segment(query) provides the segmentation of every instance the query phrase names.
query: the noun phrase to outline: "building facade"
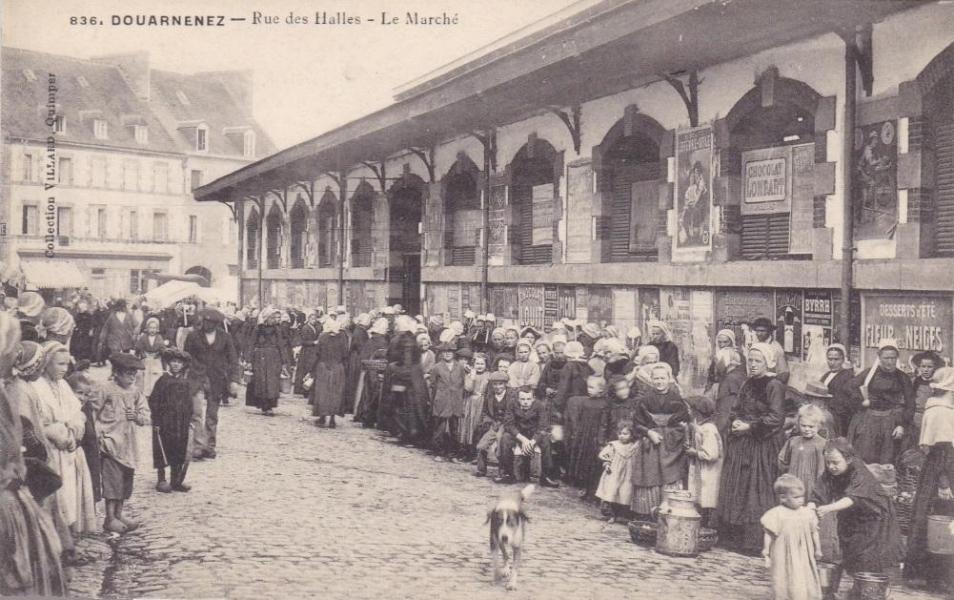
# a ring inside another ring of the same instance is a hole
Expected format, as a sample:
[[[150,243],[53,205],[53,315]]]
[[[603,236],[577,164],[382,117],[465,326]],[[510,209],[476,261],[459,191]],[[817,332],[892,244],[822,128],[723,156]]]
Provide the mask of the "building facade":
[[[741,343],[751,336],[748,325],[760,315],[776,322],[798,386],[823,368],[825,344],[847,340],[856,363],[870,364],[879,337],[898,337],[905,359],[918,350],[934,349],[951,360],[954,320],[954,59],[954,5],[938,2],[844,2],[608,0],[577,13],[562,15],[523,37],[505,39],[479,56],[452,64],[397,92],[394,105],[223,177],[195,192],[197,200],[234,202],[241,216],[242,298],[246,304],[346,305],[353,313],[396,301],[415,312],[459,318],[467,308],[543,328],[563,316],[628,328],[658,317],[669,323],[683,354],[680,382],[691,391],[703,388],[718,329],[734,329]]]
[[[0,260],[20,267],[29,288],[86,288],[98,298],[135,296],[157,285],[150,273],[204,275],[214,287],[235,291],[237,274],[237,223],[229,206],[195,203],[191,190],[275,150],[273,145],[251,117],[251,75],[243,72],[184,75],[151,69],[145,53],[83,60],[11,48],[3,48],[3,155]]]

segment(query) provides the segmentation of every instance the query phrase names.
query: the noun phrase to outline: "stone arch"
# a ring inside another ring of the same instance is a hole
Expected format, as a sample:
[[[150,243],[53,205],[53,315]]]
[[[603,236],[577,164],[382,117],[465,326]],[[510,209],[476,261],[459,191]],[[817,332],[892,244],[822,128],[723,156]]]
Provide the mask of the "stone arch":
[[[290,259],[292,268],[305,268],[305,263],[309,217],[309,212],[307,204],[301,194],[299,194],[290,212]]]
[[[185,275],[197,275],[205,279],[206,284],[201,287],[209,287],[213,280],[212,276],[212,272],[207,268],[200,265],[195,266],[191,267],[185,271]]]
[[[600,144],[593,148],[594,169],[601,208],[599,245],[601,262],[620,262],[654,260],[658,257],[657,239],[660,234],[665,235],[665,213],[659,209],[659,183],[665,172],[665,158],[672,154],[672,133],[651,117],[637,112],[636,106],[629,106],[623,116],[607,132]]]
[[[376,193],[371,185],[366,181],[362,180],[350,198],[350,221],[351,267],[371,267],[373,244],[374,214],[373,206]]]
[[[531,136],[527,143],[520,148],[506,169],[510,187],[509,193],[512,212],[511,240],[513,244],[512,256],[514,264],[544,264],[552,262],[554,254],[555,234],[561,210],[559,199],[559,181],[563,171],[563,153],[558,151],[546,140]],[[543,186],[550,186],[552,201],[548,202],[539,194],[548,189]],[[549,219],[543,223],[534,223],[535,219]],[[537,202],[533,201],[537,193]]]
[[[401,255],[412,254],[420,254],[422,249],[422,238],[420,228],[423,216],[425,194],[427,193],[428,185],[422,178],[412,172],[407,172],[397,179],[388,190],[388,220],[389,226],[388,245],[392,260],[401,260]]]
[[[315,215],[316,219],[318,267],[329,267],[333,266],[336,253],[336,233],[337,207],[338,199],[330,189],[324,192],[319,201]]]
[[[245,237],[246,247],[246,262],[247,268],[252,269],[257,268],[260,255],[261,229],[262,222],[258,207],[253,207],[249,212],[246,222],[246,233]]]
[[[725,121],[730,137],[730,146],[738,151],[775,145],[794,144],[814,141],[815,117],[821,97],[810,85],[797,80],[777,76],[777,72],[771,70],[761,77],[759,82],[738,100],[726,116]],[[785,136],[796,136],[800,139],[785,140]],[[765,82],[769,79],[773,80],[771,84]]]
[[[482,223],[481,202],[481,171],[465,153],[461,152],[455,162],[449,169],[441,181],[444,219],[444,264],[456,266],[470,266],[475,265],[479,231]]]

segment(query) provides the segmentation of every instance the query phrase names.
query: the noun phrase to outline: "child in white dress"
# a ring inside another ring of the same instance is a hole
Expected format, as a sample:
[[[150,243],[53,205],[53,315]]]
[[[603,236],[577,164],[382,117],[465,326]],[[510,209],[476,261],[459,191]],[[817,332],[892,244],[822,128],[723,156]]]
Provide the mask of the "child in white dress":
[[[781,505],[769,509],[760,519],[764,530],[763,554],[770,572],[774,600],[821,600],[822,594],[819,573],[816,560],[822,558],[818,527],[818,518],[814,510],[805,506],[805,486],[799,478],[788,473],[778,478],[773,487]]]
[[[631,422],[621,421],[617,426],[617,440],[610,442],[599,454],[599,458],[604,464],[604,469],[595,496],[610,505],[612,512],[608,522],[613,523],[624,517],[624,513],[628,508],[632,500],[633,486],[631,478],[635,453],[637,446],[633,433],[633,426]]]
[[[690,435],[686,436],[686,452],[689,457],[688,489],[699,506],[704,526],[712,526],[712,514],[717,506],[719,494],[719,486],[724,456],[723,442],[713,418],[716,406],[714,400],[706,395],[692,398],[688,402],[693,410],[694,419],[689,428]]]

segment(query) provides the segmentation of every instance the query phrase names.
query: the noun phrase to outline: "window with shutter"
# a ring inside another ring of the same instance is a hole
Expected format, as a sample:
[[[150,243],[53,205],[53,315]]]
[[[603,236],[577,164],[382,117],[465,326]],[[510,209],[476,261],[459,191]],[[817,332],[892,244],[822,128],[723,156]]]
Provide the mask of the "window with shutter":
[[[512,178],[510,193],[511,202],[517,215],[518,221],[512,229],[513,238],[520,251],[514,255],[514,262],[518,264],[545,264],[552,261],[552,225],[554,201],[554,190],[558,187],[554,175],[554,165],[557,155],[551,144],[542,140],[536,139],[519,150],[511,164]]]
[[[789,251],[790,216],[788,212],[779,214],[759,215],[742,215],[741,256],[746,259],[755,259],[776,258],[787,256]]]
[[[259,231],[259,216],[257,212],[253,210],[250,214],[247,221],[245,241],[246,245],[246,260],[247,268],[253,269],[258,267],[258,257],[259,253],[258,249]]]
[[[949,257],[954,255],[954,123],[946,123],[935,126],[935,154],[936,158],[935,181],[935,228],[935,252],[937,256]]]
[[[480,206],[480,195],[474,173],[458,173],[451,176],[446,185],[444,206],[445,214],[444,245],[445,251],[445,264],[460,266],[471,266],[475,264],[477,240],[482,221],[482,214]]]
[[[351,208],[351,241],[352,267],[371,267],[373,217],[372,192],[369,186],[365,186],[365,190],[360,188],[352,199]]]

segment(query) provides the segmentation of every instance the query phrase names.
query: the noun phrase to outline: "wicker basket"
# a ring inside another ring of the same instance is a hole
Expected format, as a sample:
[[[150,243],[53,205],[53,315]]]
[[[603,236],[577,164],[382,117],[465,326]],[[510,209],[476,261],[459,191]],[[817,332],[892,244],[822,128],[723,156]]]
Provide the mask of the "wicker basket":
[[[364,369],[378,373],[383,373],[387,369],[388,363],[386,359],[369,359],[367,360],[362,360],[361,364]]]
[[[655,523],[648,521],[631,521],[628,525],[632,542],[639,545],[648,546],[654,546],[657,532]]]
[[[700,530],[698,542],[698,549],[700,553],[712,550],[718,541],[718,534],[717,530],[708,528],[701,528]]]

